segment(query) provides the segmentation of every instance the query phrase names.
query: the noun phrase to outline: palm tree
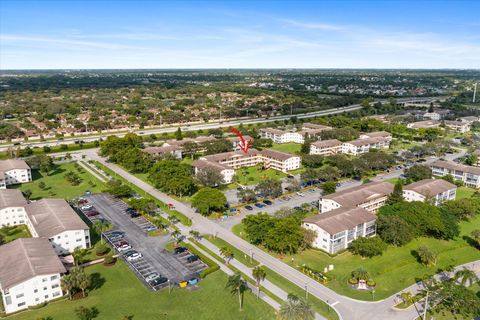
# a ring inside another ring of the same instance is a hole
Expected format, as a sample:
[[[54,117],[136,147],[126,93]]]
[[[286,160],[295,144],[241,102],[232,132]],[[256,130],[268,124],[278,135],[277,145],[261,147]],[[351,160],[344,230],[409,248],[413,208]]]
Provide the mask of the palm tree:
[[[252,275],[253,277],[256,281],[258,289],[257,295],[257,299],[258,299],[260,292],[261,281],[263,281],[266,277],[266,272],[264,268],[260,266],[256,266],[252,271]]]
[[[362,267],[360,267],[358,268],[352,272],[352,277],[356,278],[358,281],[361,280],[367,280],[369,277],[368,271]]]
[[[191,230],[189,233],[193,238],[197,240],[198,239],[200,238],[200,232],[199,232],[195,230]]]
[[[313,310],[311,305],[306,301],[301,299],[294,295],[288,295],[287,301],[282,304],[278,313],[278,320],[311,320],[315,319],[315,313]]]
[[[68,294],[69,298],[70,301],[72,297],[72,290],[74,289],[75,285],[75,281],[72,277],[71,275],[66,275],[61,278],[61,286],[62,290]]]
[[[405,304],[411,303],[412,304],[413,304],[418,315],[421,316],[421,314],[417,307],[415,298],[410,291],[406,291],[408,292],[403,292],[401,293],[401,297]]]
[[[243,301],[244,293],[252,290],[249,287],[247,282],[243,279],[239,273],[236,273],[236,274],[229,276],[226,286],[226,287],[231,289],[231,294],[234,295],[238,294],[239,300],[240,310],[243,310]]]
[[[220,249],[220,254],[225,258],[227,265],[228,265],[231,260],[232,258],[233,260],[234,255],[233,250],[232,252],[231,248],[225,246],[221,248]]]
[[[104,244],[105,242],[104,238],[101,236],[102,234],[103,233],[111,229],[111,225],[108,221],[104,220],[96,220],[93,226],[95,232],[100,235],[101,238],[101,243]]]
[[[83,260],[88,253],[86,249],[78,248],[76,248],[72,254],[74,261],[75,266],[77,266],[83,262]]]
[[[172,238],[176,240],[175,241],[178,245],[178,241],[181,235],[181,232],[177,230],[174,230],[171,234]]]
[[[471,270],[464,267],[463,269],[456,272],[454,276],[455,280],[460,282],[462,286],[470,286],[474,284],[479,281],[479,279],[475,272]]]

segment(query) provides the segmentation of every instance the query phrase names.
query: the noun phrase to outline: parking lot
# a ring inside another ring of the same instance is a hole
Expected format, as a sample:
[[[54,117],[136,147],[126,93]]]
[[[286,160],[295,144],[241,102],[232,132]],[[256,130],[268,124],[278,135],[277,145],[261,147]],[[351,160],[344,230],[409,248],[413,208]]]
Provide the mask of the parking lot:
[[[192,254],[187,251],[177,255],[169,252],[164,249],[166,244],[172,240],[169,234],[160,236],[150,237],[146,234],[154,225],[149,221],[141,216],[133,218],[126,212],[128,205],[108,194],[93,194],[85,197],[92,206],[100,213],[94,217],[88,217],[94,219],[104,219],[110,221],[113,226],[112,230],[104,234],[105,239],[114,247],[118,246],[122,241],[129,244],[132,248],[119,252],[130,267],[145,284],[152,289],[155,290],[171,285],[176,285],[181,282],[189,280],[193,278],[198,278],[198,273],[207,267],[205,264],[199,260],[189,263],[185,260]],[[155,273],[164,278],[169,280],[157,285],[151,285],[146,279],[151,275]],[[133,250],[141,254],[141,256],[130,259],[124,254]]]

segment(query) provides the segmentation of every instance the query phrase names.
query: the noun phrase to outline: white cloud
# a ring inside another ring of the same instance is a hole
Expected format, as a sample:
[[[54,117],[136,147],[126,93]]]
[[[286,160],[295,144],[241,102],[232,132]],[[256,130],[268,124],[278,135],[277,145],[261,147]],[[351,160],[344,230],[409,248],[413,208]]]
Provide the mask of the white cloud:
[[[291,26],[306,29],[322,30],[329,31],[339,31],[347,29],[345,28],[347,27],[337,25],[321,23],[311,22],[305,22],[289,19],[278,19],[281,21],[286,23]]]

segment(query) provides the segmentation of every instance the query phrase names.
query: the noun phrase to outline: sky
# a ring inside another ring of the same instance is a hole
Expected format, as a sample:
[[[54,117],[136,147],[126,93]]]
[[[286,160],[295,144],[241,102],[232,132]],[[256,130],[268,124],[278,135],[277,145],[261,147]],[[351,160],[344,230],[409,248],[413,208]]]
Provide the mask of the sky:
[[[0,0],[0,69],[82,69],[157,68],[161,69],[184,68],[343,68],[457,68],[480,69],[480,1],[283,1],[97,1],[48,1]]]

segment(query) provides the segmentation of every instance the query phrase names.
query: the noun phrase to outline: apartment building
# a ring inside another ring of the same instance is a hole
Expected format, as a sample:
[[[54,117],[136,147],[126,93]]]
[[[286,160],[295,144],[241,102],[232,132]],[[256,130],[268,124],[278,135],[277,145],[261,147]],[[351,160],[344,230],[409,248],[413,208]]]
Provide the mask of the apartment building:
[[[300,168],[301,158],[287,153],[266,149],[261,151],[251,148],[249,148],[247,153],[240,151],[235,151],[212,155],[209,155],[201,158],[193,163],[196,173],[208,167],[210,167],[220,171],[224,178],[224,183],[229,183],[232,181],[235,169],[263,164],[266,169],[270,168],[287,173],[286,172]]]
[[[459,121],[468,123],[473,124],[471,123],[476,122],[480,121],[480,118],[476,116],[467,116],[465,117],[461,117],[458,119]]]
[[[260,131],[260,137],[266,139],[271,139],[275,143],[279,144],[286,143],[295,143],[304,144],[304,135],[300,132],[295,132],[285,131],[277,129],[271,128],[261,128]]]
[[[444,201],[455,200],[457,187],[456,185],[442,179],[425,179],[410,184],[403,187],[403,196],[405,200],[409,202],[416,201],[428,201],[437,206],[441,205]]]
[[[384,131],[375,131],[377,132],[364,133],[359,136],[360,139],[377,138],[383,138],[389,142],[390,142],[392,141],[392,137],[391,133]]]
[[[8,314],[58,298],[62,296],[62,290],[60,284],[60,276],[67,272],[55,251],[50,244],[47,239],[39,238],[21,238],[7,244],[0,246],[0,291],[5,311]]]
[[[336,139],[329,139],[331,140],[326,140],[318,141],[311,143],[310,148],[310,154],[314,154],[318,155],[329,156],[342,152],[342,142]]]
[[[6,186],[16,184],[24,183],[32,181],[31,170],[27,163],[23,160],[15,159],[9,159],[5,160],[0,160],[0,189],[6,189]]]
[[[342,153],[353,155],[358,155],[369,152],[370,149],[388,149],[391,141],[391,137],[383,137],[380,136],[376,137],[372,137],[362,138],[355,140],[342,143]]]
[[[471,123],[467,122],[457,121],[451,121],[445,120],[444,123],[446,127],[456,131],[460,133],[465,133],[470,131],[471,129]]]
[[[175,145],[168,145],[170,146],[154,147],[147,147],[143,149],[142,150],[142,151],[151,155],[155,157],[161,158],[166,156],[167,155],[172,155],[174,158],[181,159],[183,158],[183,149],[181,146]]]
[[[321,213],[303,220],[303,227],[316,232],[316,237],[312,244],[316,248],[320,249],[329,253],[334,254],[346,249],[352,241],[360,237],[371,237],[376,235],[376,216],[372,213],[360,207],[341,207],[325,213]]]
[[[438,128],[441,124],[441,122],[440,121],[432,120],[427,120],[425,121],[420,121],[407,124],[407,128],[415,129],[419,129]]]
[[[26,224],[27,218],[25,209],[27,202],[23,195],[21,191],[17,189],[5,189],[0,191],[0,227],[9,226],[15,226],[17,225]]]
[[[227,140],[231,142],[233,150],[236,151],[241,150],[242,141],[240,137],[239,136],[236,136],[232,137],[228,137]],[[244,142],[247,145],[250,140],[253,141],[253,140],[250,136],[246,135],[243,136]]]
[[[478,167],[465,165],[447,161],[437,160],[431,166],[433,175],[440,177],[448,175],[452,175],[455,180],[459,180],[463,182],[465,186],[469,187],[480,188],[480,168]]]
[[[342,207],[347,208],[352,208],[359,207],[371,212],[376,212],[380,207],[384,205],[388,197],[393,191],[394,187],[393,184],[386,182],[371,182],[359,186],[347,189],[328,195],[322,197],[319,202],[320,213],[325,213]]]

